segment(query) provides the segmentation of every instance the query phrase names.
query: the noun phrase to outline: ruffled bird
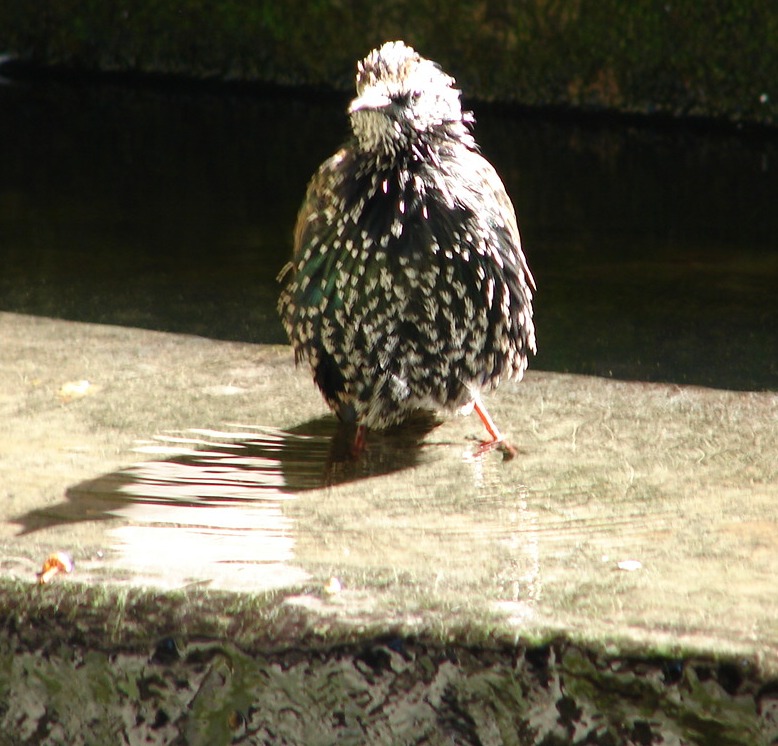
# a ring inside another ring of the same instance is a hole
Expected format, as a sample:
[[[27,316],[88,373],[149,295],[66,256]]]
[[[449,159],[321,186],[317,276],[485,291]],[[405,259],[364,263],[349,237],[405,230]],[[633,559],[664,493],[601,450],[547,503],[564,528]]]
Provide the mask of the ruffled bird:
[[[326,401],[341,420],[358,424],[357,447],[363,446],[366,428],[381,429],[401,422],[415,410],[475,408],[489,432],[488,446],[504,439],[483,405],[479,392],[504,380],[521,379],[536,348],[532,303],[534,281],[522,251],[515,210],[502,182],[492,165],[479,153],[471,131],[473,115],[463,110],[454,79],[402,42],[388,42],[358,63],[355,97],[348,108],[353,137],[322,165],[310,182],[294,231],[294,257],[283,271],[279,311],[298,361],[307,362]]]

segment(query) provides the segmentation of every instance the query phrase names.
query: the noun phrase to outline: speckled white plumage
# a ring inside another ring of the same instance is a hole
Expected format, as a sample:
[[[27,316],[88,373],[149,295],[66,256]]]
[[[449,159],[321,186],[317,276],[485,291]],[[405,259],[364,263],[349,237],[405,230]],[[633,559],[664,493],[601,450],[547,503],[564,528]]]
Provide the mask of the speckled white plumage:
[[[357,95],[348,110],[355,138],[322,165],[311,181],[295,230],[295,256],[285,271],[279,310],[298,359],[307,361],[326,400],[341,418],[379,429],[401,421],[414,409],[458,408],[476,402],[479,390],[507,379],[520,379],[536,346],[531,303],[534,283],[522,253],[515,213],[502,183],[492,166],[478,153],[469,128],[472,117],[461,109],[460,96],[452,78],[401,42],[390,42],[366,57],[357,67]]]

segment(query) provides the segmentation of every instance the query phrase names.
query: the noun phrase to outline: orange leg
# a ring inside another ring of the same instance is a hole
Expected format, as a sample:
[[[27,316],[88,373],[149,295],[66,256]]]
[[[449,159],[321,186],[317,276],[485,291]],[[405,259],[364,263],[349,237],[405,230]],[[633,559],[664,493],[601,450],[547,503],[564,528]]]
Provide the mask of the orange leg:
[[[505,441],[504,437],[484,406],[481,402],[477,400],[474,405],[474,410],[478,415],[492,439],[491,440],[482,442],[478,450],[481,454],[495,447],[498,447],[503,450],[504,458],[510,459],[516,456],[517,452],[512,445]]]
[[[502,442],[504,439],[496,424],[494,422],[486,409],[481,402],[476,401],[474,405],[474,409],[483,423],[494,443]]]

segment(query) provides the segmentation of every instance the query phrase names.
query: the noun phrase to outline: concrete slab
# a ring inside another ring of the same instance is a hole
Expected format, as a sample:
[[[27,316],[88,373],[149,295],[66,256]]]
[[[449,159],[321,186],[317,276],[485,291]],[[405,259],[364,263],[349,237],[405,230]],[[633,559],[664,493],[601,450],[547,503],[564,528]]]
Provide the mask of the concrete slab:
[[[390,434],[371,434],[367,454],[356,463],[347,456],[347,434],[340,433],[304,370],[294,371],[290,348],[216,341],[197,337],[4,313],[0,315],[0,552],[7,673],[44,647],[60,656],[74,645],[113,655],[124,649],[146,665],[159,640],[171,636],[180,647],[204,639],[230,639],[232,676],[242,656],[380,641],[389,661],[422,660],[386,640],[416,640],[444,646],[549,650],[566,664],[570,687],[577,659],[598,670],[591,655],[617,660],[730,661],[753,686],[748,696],[750,744],[778,734],[769,685],[778,675],[778,517],[778,394],[745,393],[536,372],[487,396],[490,411],[520,450],[517,458],[505,462],[499,453],[476,454],[480,423],[470,416],[418,422]],[[76,569],[39,588],[36,575],[49,552],[69,551]],[[80,667],[66,656],[60,662],[71,673]],[[663,742],[704,743],[704,736]]]

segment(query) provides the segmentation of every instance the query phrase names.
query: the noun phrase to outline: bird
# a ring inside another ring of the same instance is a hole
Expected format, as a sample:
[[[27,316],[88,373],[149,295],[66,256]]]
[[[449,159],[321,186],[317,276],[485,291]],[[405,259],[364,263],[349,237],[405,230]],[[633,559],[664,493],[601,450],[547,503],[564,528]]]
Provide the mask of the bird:
[[[523,253],[515,209],[495,168],[480,152],[472,133],[474,114],[463,109],[457,82],[438,65],[399,40],[378,46],[357,64],[356,93],[347,110],[352,132],[343,146],[322,164],[311,179],[297,217],[292,258],[278,276],[282,287],[278,303],[281,320],[293,347],[296,364],[307,362],[328,406],[343,422],[356,424],[355,452],[364,449],[368,430],[382,430],[404,422],[415,410],[476,412],[488,431],[482,447],[500,446],[515,454],[487,411],[480,394],[506,380],[520,380],[537,348],[532,304],[535,282]]]

